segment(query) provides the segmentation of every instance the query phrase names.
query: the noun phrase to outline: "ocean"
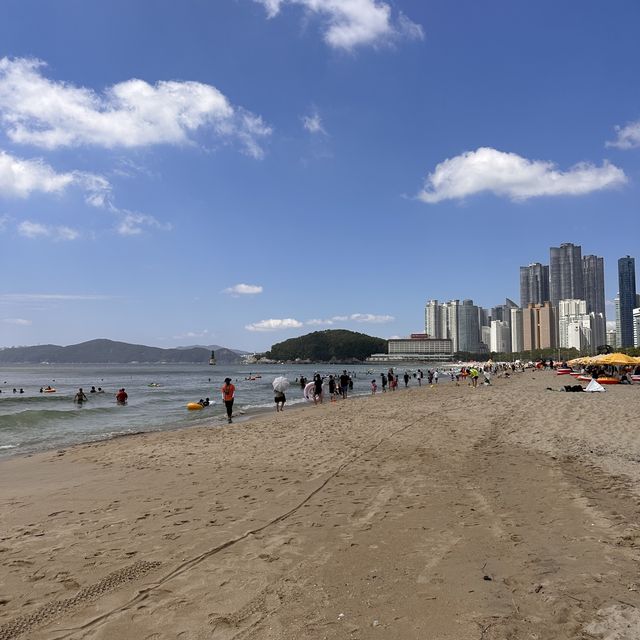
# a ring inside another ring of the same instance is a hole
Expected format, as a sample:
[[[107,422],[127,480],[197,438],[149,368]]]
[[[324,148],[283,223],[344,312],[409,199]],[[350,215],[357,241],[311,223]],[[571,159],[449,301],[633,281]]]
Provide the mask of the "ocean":
[[[306,402],[295,380],[301,376],[311,379],[316,371],[324,375],[341,373],[344,366],[338,365],[181,365],[74,365],[43,364],[0,366],[0,458],[52,449],[144,431],[166,430],[210,422],[221,427],[227,424],[219,391],[225,377],[231,377],[236,387],[235,419],[245,419],[261,412],[274,409],[272,382],[276,376],[286,376],[292,384],[287,393],[287,406]],[[369,394],[371,380],[375,377],[380,386],[380,372],[388,370],[386,365],[347,365],[354,382],[353,395]],[[217,403],[200,411],[187,411],[186,404],[208,397]],[[115,394],[123,386],[130,397],[126,406],[116,405]],[[82,406],[74,405],[73,398],[80,386],[89,398]],[[428,365],[401,366],[398,371],[413,370],[419,367],[426,372]],[[56,393],[40,393],[39,389],[48,385],[56,389]],[[104,394],[88,393],[92,386],[103,388]],[[13,388],[25,390],[23,394],[13,392]]]

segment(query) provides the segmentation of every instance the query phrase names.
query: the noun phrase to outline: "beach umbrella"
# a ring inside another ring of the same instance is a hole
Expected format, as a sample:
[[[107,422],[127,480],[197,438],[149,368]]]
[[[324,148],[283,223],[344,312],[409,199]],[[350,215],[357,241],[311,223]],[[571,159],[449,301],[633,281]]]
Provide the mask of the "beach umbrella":
[[[290,384],[287,378],[282,376],[278,376],[273,380],[272,385],[274,391],[283,392],[288,388]]]
[[[611,354],[606,354],[598,357],[594,359],[597,364],[610,365],[633,365],[638,363],[637,359],[627,355],[623,353],[613,353]]]
[[[593,358],[588,356],[581,356],[583,357],[578,357],[568,361],[567,363],[569,366],[580,365],[587,365],[592,363],[593,362]]]

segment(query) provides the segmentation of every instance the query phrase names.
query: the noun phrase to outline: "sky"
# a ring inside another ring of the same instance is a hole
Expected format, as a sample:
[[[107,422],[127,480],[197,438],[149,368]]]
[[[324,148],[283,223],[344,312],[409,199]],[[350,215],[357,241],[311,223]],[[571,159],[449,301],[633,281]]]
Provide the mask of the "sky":
[[[387,338],[423,331],[425,300],[470,299],[487,308],[519,297],[519,266],[549,260],[549,247],[568,241],[582,245],[583,254],[604,256],[607,301],[617,293],[617,258],[628,254],[639,258],[640,146],[640,4],[634,0],[584,0],[580,2],[489,0],[149,0],[3,0],[0,37],[0,347],[51,343],[68,345],[99,337],[165,347],[208,343],[260,352],[287,338],[326,328],[344,328]]]

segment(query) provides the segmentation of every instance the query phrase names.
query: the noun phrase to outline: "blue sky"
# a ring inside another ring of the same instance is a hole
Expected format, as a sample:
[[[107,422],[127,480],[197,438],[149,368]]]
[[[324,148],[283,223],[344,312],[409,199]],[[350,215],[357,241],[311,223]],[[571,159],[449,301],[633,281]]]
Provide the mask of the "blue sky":
[[[518,266],[537,261],[548,263],[549,247],[570,241],[605,259],[608,300],[616,295],[618,257],[638,254],[638,211],[640,176],[640,4],[630,1],[539,2],[414,0],[204,0],[167,1],[4,0],[0,36],[0,346],[47,343],[70,344],[98,337],[169,347],[210,342],[254,351],[318,328],[347,328],[385,337],[422,330],[426,299],[472,298],[484,307],[519,298]]]

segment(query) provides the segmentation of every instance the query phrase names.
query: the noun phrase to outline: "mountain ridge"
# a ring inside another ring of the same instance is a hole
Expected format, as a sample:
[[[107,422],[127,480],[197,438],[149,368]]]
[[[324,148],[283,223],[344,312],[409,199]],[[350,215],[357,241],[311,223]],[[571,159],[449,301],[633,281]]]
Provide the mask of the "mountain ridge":
[[[140,363],[208,363],[211,350],[203,347],[173,348],[169,349],[122,342],[101,338],[72,345],[64,346],[50,344],[44,345],[0,348],[0,364],[37,364],[43,362],[65,364],[117,364]],[[241,356],[233,350],[225,348],[215,350],[216,361],[222,364],[236,364],[241,362]]]

